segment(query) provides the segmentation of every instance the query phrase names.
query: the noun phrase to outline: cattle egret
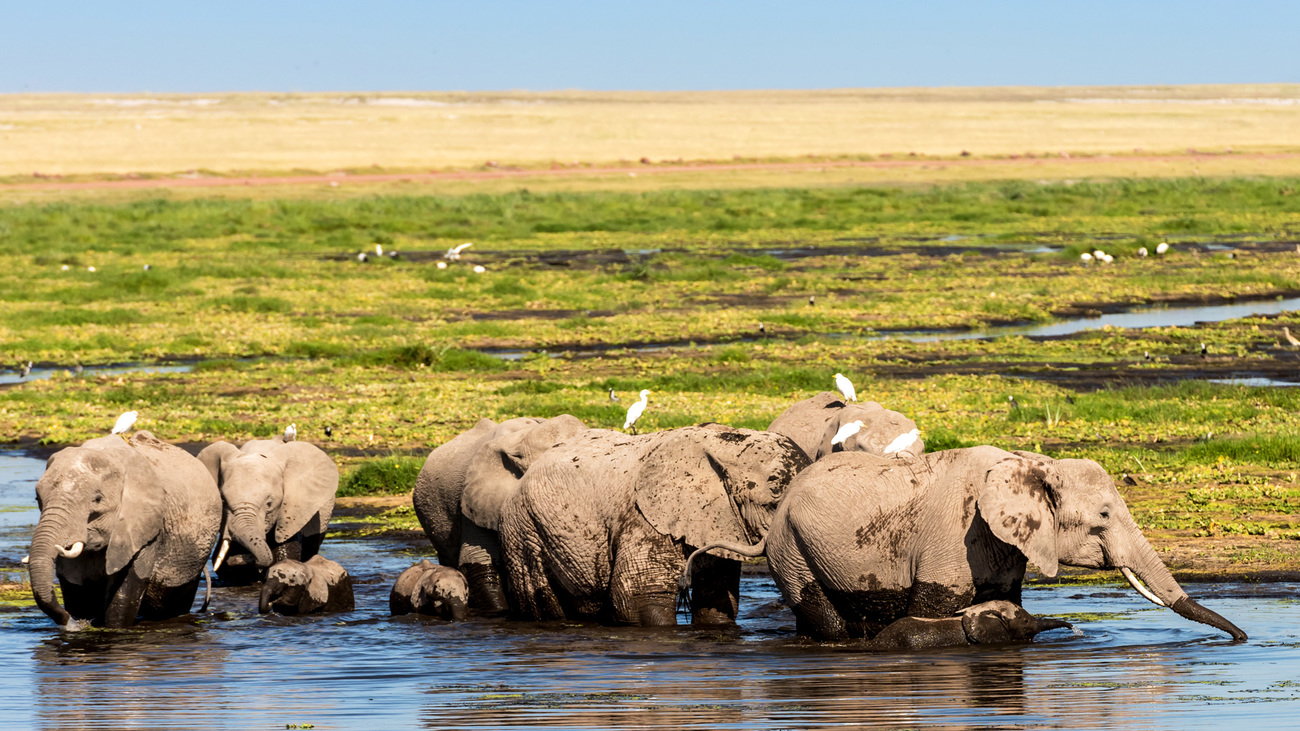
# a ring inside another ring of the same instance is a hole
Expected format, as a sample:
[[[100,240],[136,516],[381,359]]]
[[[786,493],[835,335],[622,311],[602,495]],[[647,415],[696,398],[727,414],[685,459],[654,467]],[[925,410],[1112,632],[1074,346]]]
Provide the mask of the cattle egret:
[[[1300,347],[1300,340],[1291,334],[1288,327],[1284,326],[1282,329],[1286,341],[1293,347]]]
[[[1080,255],[1080,259],[1086,264],[1091,262],[1094,258],[1092,254],[1086,252]]]
[[[1103,262],[1108,264],[1113,263],[1114,257],[1108,254],[1104,254],[1102,258]]]
[[[1104,259],[1106,253],[1099,249],[1092,251],[1093,256],[1098,259]]]
[[[445,255],[446,259],[454,261],[461,259],[461,252],[465,249],[472,246],[472,243],[464,243],[448,249]]]
[[[92,273],[96,272],[96,268],[93,266],[87,266],[87,271]]]
[[[131,429],[137,419],[138,415],[137,411],[132,410],[124,413],[119,416],[112,430],[111,434],[115,435],[124,433]]]
[[[151,266],[150,264],[146,264],[144,265],[143,266],[143,271],[149,271],[151,270]]]
[[[851,381],[840,373],[836,373],[833,378],[836,389],[846,401],[853,402],[857,401],[856,393],[853,385]]]
[[[379,244],[375,244],[375,251],[377,256],[383,256],[383,247]]]
[[[1163,242],[1158,244],[1156,248],[1156,254],[1161,255],[1166,253],[1169,249],[1169,244]]]
[[[358,261],[364,263],[368,261],[368,255],[364,252],[360,252],[356,257]]]
[[[610,401],[615,403],[619,403],[620,401],[619,397],[615,394],[614,389],[611,388],[609,392],[609,397]]]
[[[815,304],[815,295],[810,295],[808,302],[810,306],[814,306]]]
[[[1140,257],[1147,257],[1149,252],[1146,247],[1140,247],[1137,252]]]
[[[285,428],[283,435],[283,442],[292,442],[296,437],[296,424],[291,424]]]
[[[884,450],[885,455],[895,454],[906,450],[916,443],[919,438],[919,429],[914,428],[908,432],[901,435],[891,442]]]
[[[623,426],[623,430],[633,429],[633,433],[636,433],[634,426],[641,416],[646,408],[651,391],[647,390],[642,390],[639,395],[640,400],[632,404],[627,410],[625,422]]]
[[[843,444],[849,437],[855,434],[863,428],[864,424],[863,420],[856,420],[843,425],[838,429],[831,442],[832,447]]]
[[[393,250],[388,253],[388,258],[395,260],[399,259],[399,254],[397,250]]]
[[[439,261],[436,265],[437,269],[446,269],[448,265],[445,261]]]
[[[482,274],[486,272],[486,268],[481,265],[475,265],[473,268],[473,272],[477,274]]]
[[[332,436],[332,427],[327,425],[324,430],[324,433],[327,438]]]
[[[64,271],[68,271],[70,270],[70,266],[65,264],[66,265],[62,265],[61,270]]]

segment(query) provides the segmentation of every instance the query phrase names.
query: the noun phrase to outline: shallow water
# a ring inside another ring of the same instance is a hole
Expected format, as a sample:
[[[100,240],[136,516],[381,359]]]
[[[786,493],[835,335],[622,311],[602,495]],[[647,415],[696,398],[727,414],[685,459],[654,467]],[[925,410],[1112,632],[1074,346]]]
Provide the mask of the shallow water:
[[[84,367],[81,374],[73,376],[73,368],[54,367],[34,367],[26,377],[12,370],[0,372],[0,384],[8,384],[47,379],[63,374],[70,377],[87,378],[102,376],[114,376],[141,373],[179,373],[192,371],[193,365],[120,364],[109,366],[94,366]]]
[[[63,632],[34,608],[0,611],[0,728],[284,728],[286,724],[368,729],[625,727],[727,729],[816,728],[834,725],[875,728],[1222,728],[1263,722],[1275,726],[1300,712],[1300,644],[1295,585],[1194,585],[1191,592],[1250,632],[1252,640],[1234,645],[1226,636],[1152,606],[1118,586],[1044,586],[1027,589],[1024,603],[1031,612],[1070,617],[1079,629],[1048,632],[1031,645],[874,655],[843,646],[813,644],[794,637],[792,617],[767,577],[744,577],[740,626],[721,630],[657,630],[479,620],[456,624],[387,616],[387,592],[399,572],[420,557],[404,545],[383,541],[327,541],[324,553],[346,565],[358,580],[356,612],[325,617],[291,618],[256,615],[256,596],[248,589],[216,589],[211,614],[131,630]],[[24,551],[36,513],[30,500],[44,461],[0,451],[0,561],[11,566]]]

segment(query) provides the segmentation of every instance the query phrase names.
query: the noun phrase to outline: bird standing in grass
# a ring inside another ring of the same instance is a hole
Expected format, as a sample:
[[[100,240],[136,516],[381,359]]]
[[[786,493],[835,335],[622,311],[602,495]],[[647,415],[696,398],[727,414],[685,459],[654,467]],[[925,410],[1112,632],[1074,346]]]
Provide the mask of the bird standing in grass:
[[[811,306],[815,306],[815,295],[810,295],[808,300],[808,304]]]
[[[836,389],[847,402],[856,402],[857,400],[855,388],[850,380],[840,373],[836,373],[833,378]]]
[[[332,427],[327,425],[324,429],[324,433],[327,438],[332,437]]]
[[[375,249],[376,255],[382,257],[383,255],[383,249],[381,244],[375,244]]]
[[[1013,395],[1010,395],[1008,398],[1012,410],[1016,410],[1019,409],[1019,403],[1015,400]]]
[[[1148,351],[1144,351],[1144,360],[1146,361],[1150,361],[1151,357]]]
[[[614,389],[611,388],[609,391],[609,398],[611,402],[617,403],[621,402],[619,398],[615,393]]]
[[[758,328],[760,336],[766,337],[767,334],[764,323],[760,321],[758,324]]]
[[[473,272],[477,274],[482,274],[486,272],[486,268],[481,265],[475,265],[473,268]]]
[[[131,429],[138,417],[138,412],[133,410],[124,413],[119,416],[111,432],[114,435],[123,434]]]
[[[919,438],[919,429],[914,428],[898,437],[889,444],[884,450],[884,454],[887,455],[903,452],[912,446]]]
[[[1300,339],[1298,339],[1290,332],[1288,327],[1284,326],[1282,329],[1286,341],[1293,347],[1300,347]]]
[[[625,422],[623,426],[624,430],[632,429],[634,434],[636,434],[635,425],[642,415],[648,404],[648,397],[652,391],[643,389],[639,394],[640,400],[632,404],[627,410]]]
[[[1158,244],[1155,250],[1157,255],[1162,255],[1166,253],[1170,248],[1168,243],[1164,242]]]
[[[21,366],[20,373],[20,378],[23,379],[27,378],[30,374],[33,365],[33,361],[29,361],[25,364]]]
[[[296,424],[291,424],[286,427],[283,433],[283,442],[292,442],[296,437]]]
[[[1200,353],[1201,357],[1206,357],[1208,353],[1207,345],[1202,341],[1200,344]]]
[[[1080,259],[1086,264],[1091,263],[1095,257],[1090,253],[1086,252],[1080,255]]]
[[[1137,252],[1140,257],[1147,257],[1149,252],[1146,247],[1140,247]]]
[[[472,243],[464,243],[448,249],[445,255],[446,260],[456,261],[461,258],[461,252],[465,249],[472,246]]]
[[[842,444],[850,437],[857,433],[863,428],[864,424],[863,420],[857,420],[847,423],[841,426],[832,439],[831,443],[832,451],[842,451]],[[835,449],[838,445],[840,449]]]
[[[368,255],[364,252],[359,252],[356,258],[359,262],[364,263],[368,261]]]

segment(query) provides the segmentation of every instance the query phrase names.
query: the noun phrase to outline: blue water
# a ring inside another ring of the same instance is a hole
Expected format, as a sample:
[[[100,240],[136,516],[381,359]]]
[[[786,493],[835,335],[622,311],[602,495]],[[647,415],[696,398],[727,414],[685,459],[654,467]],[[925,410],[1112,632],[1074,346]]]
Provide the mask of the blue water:
[[[1300,621],[1295,584],[1190,585],[1189,592],[1251,633],[1251,641],[1234,645],[1226,636],[1146,603],[1125,586],[1040,586],[1027,589],[1024,604],[1031,612],[1069,617],[1079,630],[1047,632],[1031,645],[872,655],[848,645],[821,645],[796,638],[793,618],[766,577],[745,577],[740,626],[724,630],[658,630],[480,620],[456,624],[387,616],[387,593],[398,573],[424,553],[390,541],[327,541],[323,551],[358,577],[356,612],[299,619],[256,615],[256,597],[250,589],[217,589],[210,614],[130,630],[63,632],[35,608],[0,610],[0,727],[31,729],[283,729],[288,724],[312,724],[316,729],[571,728],[811,729],[838,725],[868,728],[1196,728],[1287,727],[1300,717]],[[15,566],[30,536],[32,487],[44,461],[0,452],[0,565]],[[1077,612],[1102,613],[1099,617],[1070,617]]]

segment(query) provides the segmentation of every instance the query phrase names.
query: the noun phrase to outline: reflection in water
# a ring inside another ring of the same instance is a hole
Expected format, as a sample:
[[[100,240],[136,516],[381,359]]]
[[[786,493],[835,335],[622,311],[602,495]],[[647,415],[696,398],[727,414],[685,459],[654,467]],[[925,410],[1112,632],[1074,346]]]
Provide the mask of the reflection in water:
[[[1061,586],[1029,587],[1024,603],[1040,614],[1097,613],[1070,617],[1082,632],[1048,631],[1033,645],[885,654],[862,653],[850,645],[820,645],[795,638],[793,618],[767,577],[744,576],[740,627],[728,630],[613,628],[568,623],[515,623],[493,619],[451,624],[421,617],[387,617],[387,593],[398,574],[423,554],[395,542],[332,541],[322,551],[356,576],[357,611],[339,615],[289,618],[257,615],[253,588],[218,588],[210,614],[125,630],[60,631],[33,606],[0,611],[0,728],[103,729],[284,728],[285,724],[312,724],[317,728],[412,729],[528,727],[744,729],[850,727],[1031,728],[1228,727],[1300,714],[1300,636],[1294,606],[1297,585],[1191,585],[1189,590],[1252,634],[1250,643],[1235,644],[1208,628],[1147,604],[1126,588]],[[0,506],[26,506],[44,462],[0,453]],[[37,514],[33,509],[0,515],[27,522],[0,529],[0,557],[20,557]]]

